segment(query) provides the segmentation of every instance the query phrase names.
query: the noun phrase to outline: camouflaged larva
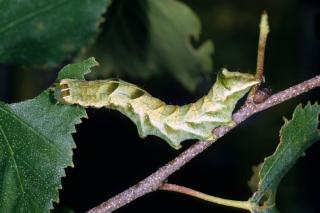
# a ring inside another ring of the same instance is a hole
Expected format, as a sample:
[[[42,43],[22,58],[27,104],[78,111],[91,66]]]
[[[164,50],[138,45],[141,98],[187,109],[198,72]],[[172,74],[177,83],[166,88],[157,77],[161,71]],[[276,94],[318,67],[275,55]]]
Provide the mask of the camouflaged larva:
[[[172,105],[168,105],[162,101],[152,96],[144,90],[132,84],[123,81],[109,80],[100,80],[90,81],[71,79],[62,79],[55,91],[55,96],[59,102],[70,104],[77,104],[86,107],[94,107],[98,108],[103,107],[114,109],[119,111],[131,119],[136,125],[138,129],[139,135],[143,138],[149,135],[155,135],[167,141],[173,147],[177,149],[181,147],[180,142],[190,139],[209,140],[216,138],[212,131],[215,127],[226,125],[233,125],[232,115],[235,105],[239,99],[245,95],[252,86],[258,83],[254,76],[250,74],[235,72],[230,72],[225,69],[218,75],[215,83],[207,95],[201,98],[194,103],[188,104],[182,106]]]

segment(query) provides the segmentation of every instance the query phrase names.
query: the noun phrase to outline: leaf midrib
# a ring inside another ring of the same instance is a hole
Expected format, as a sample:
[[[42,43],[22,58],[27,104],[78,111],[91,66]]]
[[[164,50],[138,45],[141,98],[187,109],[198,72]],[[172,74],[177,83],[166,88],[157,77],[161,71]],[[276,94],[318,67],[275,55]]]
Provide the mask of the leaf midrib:
[[[18,158],[16,159],[14,155],[14,152],[6,135],[3,129],[1,123],[0,126],[0,132],[4,137],[5,141],[9,151],[10,157],[13,159],[15,171],[17,175],[19,182],[20,188],[23,198],[30,200],[28,201],[31,202],[35,202],[35,200],[33,199],[29,199],[29,197],[27,193],[25,193],[25,190],[23,185],[22,180],[17,163]],[[11,114],[12,118],[13,117],[26,127],[36,135],[53,147],[59,154],[63,155],[62,151],[50,140],[35,129],[32,128],[34,127],[27,125],[27,124],[23,119],[10,110],[10,111],[0,107],[0,110],[5,113],[7,114]],[[33,171],[33,172],[38,176],[40,175]],[[23,159],[20,160],[24,161]],[[43,178],[42,181],[44,181]],[[28,162],[23,162],[26,163]]]
[[[2,126],[0,124],[0,131],[1,133],[4,137],[4,139],[6,143],[7,149],[9,150],[10,158],[12,158],[14,165],[15,170],[19,181],[19,187],[22,193],[22,197],[23,196],[25,195],[25,191],[23,186],[21,176],[17,165],[16,160],[14,156],[14,152],[5,133],[3,130]]]

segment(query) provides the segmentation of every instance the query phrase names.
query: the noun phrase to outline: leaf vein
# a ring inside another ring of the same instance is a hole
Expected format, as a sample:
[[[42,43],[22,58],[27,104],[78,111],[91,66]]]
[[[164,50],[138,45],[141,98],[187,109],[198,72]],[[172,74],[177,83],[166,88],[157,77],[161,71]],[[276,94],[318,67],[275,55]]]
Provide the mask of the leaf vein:
[[[27,128],[36,135],[41,138],[45,142],[53,148],[60,154],[63,156],[63,153],[57,145],[50,139],[46,137],[38,131],[31,126],[27,124],[27,122],[20,117],[18,116],[14,113],[12,113],[12,117],[13,116],[18,120]],[[1,108],[0,109],[0,110],[6,113],[10,113],[9,112]]]
[[[16,161],[14,154],[14,152],[6,135],[1,125],[0,126],[0,131],[3,136],[6,143],[7,149],[9,150],[9,154],[13,161],[15,170],[19,181],[19,187],[22,193],[22,196],[25,196],[25,192],[21,177]]]

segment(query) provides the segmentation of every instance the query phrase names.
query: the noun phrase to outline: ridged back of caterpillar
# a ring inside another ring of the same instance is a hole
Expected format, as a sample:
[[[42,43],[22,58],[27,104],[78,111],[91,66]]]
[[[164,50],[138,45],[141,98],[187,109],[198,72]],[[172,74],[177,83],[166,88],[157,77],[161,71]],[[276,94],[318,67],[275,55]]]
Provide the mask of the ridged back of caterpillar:
[[[78,104],[85,107],[105,107],[117,110],[129,117],[136,125],[140,136],[155,135],[167,141],[173,148],[179,148],[182,141],[190,139],[206,140],[215,139],[211,131],[218,126],[227,125],[232,125],[231,115],[237,101],[248,91],[250,87],[258,83],[252,75],[223,70],[218,76],[217,80],[207,95],[202,97],[194,103],[188,104],[182,106],[172,105],[168,105],[164,102],[152,96],[144,90],[132,84],[123,81],[109,80],[88,81],[71,79],[62,79],[57,92],[62,96],[57,99],[64,103],[73,104]]]

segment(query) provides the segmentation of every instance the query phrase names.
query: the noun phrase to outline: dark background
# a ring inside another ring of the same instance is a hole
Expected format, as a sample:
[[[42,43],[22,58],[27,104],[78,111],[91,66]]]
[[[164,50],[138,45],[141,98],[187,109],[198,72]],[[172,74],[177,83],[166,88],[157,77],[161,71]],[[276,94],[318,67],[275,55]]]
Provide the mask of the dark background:
[[[320,66],[320,3],[316,0],[272,0],[266,1],[240,0],[187,0],[186,2],[200,17],[202,24],[202,40],[212,39],[215,47],[213,56],[214,63],[213,80],[217,72],[223,67],[233,70],[254,73],[256,61],[256,53],[258,38],[258,27],[261,11],[268,11],[271,31],[267,44],[265,70],[267,84],[276,92],[319,74]],[[90,119],[77,126],[77,133],[73,134],[78,148],[74,152],[74,168],[67,168],[67,177],[62,180],[63,188],[60,192],[60,207],[69,208],[79,212],[83,212],[119,193],[144,178],[169,161],[191,145],[193,141],[183,143],[183,149],[175,151],[159,138],[150,136],[143,140],[139,138],[134,124],[118,112],[106,109],[94,110],[89,108],[88,113]],[[251,166],[259,163],[274,151],[279,141],[279,130],[283,123],[282,116],[289,118],[298,103],[306,104],[308,99],[314,102],[319,99],[319,89],[258,114],[249,119],[169,178],[169,182],[183,185],[210,194],[231,199],[246,200],[252,195],[247,185],[252,173]],[[320,187],[318,170],[320,161],[320,144],[316,143],[306,152],[306,156],[300,159],[284,178],[279,187],[277,205],[281,212],[290,213],[311,213],[320,212],[319,195]],[[55,80],[56,72],[49,71],[34,72],[30,76],[30,70],[6,65],[0,65],[0,100],[12,103],[34,97],[47,87]],[[118,210],[117,212],[240,212],[246,212],[216,205],[182,195],[168,192],[156,192],[147,195]],[[196,92],[191,94],[169,75],[162,79],[152,79],[140,85],[152,94],[172,104],[183,104],[197,99],[206,93],[214,81],[202,83]]]

